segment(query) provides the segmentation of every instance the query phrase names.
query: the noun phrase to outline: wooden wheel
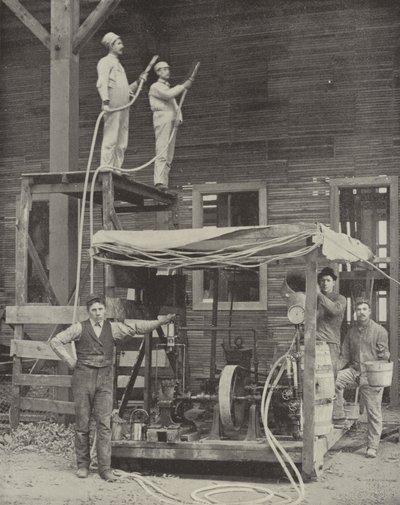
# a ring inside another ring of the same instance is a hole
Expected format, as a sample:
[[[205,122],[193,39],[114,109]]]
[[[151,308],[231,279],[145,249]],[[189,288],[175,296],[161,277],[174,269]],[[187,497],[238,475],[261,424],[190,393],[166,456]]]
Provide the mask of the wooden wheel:
[[[236,396],[243,396],[245,393],[245,372],[237,365],[226,365],[222,371],[219,382],[218,396],[220,419],[222,424],[225,429],[229,429],[237,431],[242,427],[245,416],[247,406],[247,402],[243,400],[236,400]]]

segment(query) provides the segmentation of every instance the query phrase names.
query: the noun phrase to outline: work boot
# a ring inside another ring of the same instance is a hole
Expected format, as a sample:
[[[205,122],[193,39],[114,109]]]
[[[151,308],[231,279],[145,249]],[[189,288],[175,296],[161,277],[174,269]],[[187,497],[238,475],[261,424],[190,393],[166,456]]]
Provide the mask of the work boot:
[[[88,468],[84,467],[81,467],[80,469],[79,467],[76,473],[76,474],[78,478],[87,478],[89,473],[89,472]]]
[[[117,479],[114,475],[112,470],[111,469],[103,472],[100,476],[102,479],[108,482],[115,482]]]
[[[367,448],[366,455],[367,458],[376,458],[377,454],[377,450],[373,448]]]

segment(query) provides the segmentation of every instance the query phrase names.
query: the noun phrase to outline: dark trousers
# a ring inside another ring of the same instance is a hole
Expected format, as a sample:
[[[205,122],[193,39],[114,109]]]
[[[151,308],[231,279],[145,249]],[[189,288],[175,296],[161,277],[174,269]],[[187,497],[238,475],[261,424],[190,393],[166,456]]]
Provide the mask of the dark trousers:
[[[75,449],[78,468],[88,468],[90,461],[89,432],[89,423],[92,412],[96,422],[97,438],[97,446],[98,470],[101,475],[111,467],[111,418],[113,403],[112,399],[113,387],[113,375],[111,366],[99,368],[91,367],[86,365],[78,364],[75,369],[72,380],[72,388],[75,406]]]

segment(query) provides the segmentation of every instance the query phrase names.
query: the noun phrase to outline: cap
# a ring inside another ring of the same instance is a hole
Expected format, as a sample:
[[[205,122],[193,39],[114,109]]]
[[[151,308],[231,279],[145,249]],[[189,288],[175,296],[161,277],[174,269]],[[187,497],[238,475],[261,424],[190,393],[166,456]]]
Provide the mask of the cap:
[[[120,38],[120,36],[112,32],[107,32],[102,39],[101,43],[108,48],[111,48],[114,43]]]
[[[105,301],[103,296],[94,293],[90,293],[86,301],[86,305],[89,306],[95,303],[96,302],[98,302],[104,305],[105,305]]]
[[[371,308],[371,304],[369,299],[362,297],[358,297],[360,298],[356,298],[355,303],[355,307],[360,306],[358,305],[364,304],[368,305],[369,308]]]
[[[324,267],[318,275],[318,282],[322,277],[326,276],[330,276],[335,282],[337,279],[337,277],[332,268],[328,267]]]
[[[163,61],[159,61],[161,62],[157,62],[154,67],[154,71],[156,72],[162,68],[170,68],[170,66],[167,62]]]

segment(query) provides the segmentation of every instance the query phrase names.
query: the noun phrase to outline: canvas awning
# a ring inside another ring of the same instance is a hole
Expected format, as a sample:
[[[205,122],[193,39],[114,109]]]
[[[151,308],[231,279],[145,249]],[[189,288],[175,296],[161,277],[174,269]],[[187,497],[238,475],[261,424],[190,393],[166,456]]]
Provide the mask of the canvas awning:
[[[187,268],[191,269],[217,267],[236,266],[251,268],[274,261],[303,256],[318,248],[323,257],[331,261],[340,262],[373,261],[374,256],[370,249],[359,241],[344,234],[334,232],[322,224],[299,223],[299,224],[246,227],[233,227],[146,231],[109,231],[101,230],[94,235],[92,253],[95,259],[105,263],[136,267],[147,267],[164,269]]]

